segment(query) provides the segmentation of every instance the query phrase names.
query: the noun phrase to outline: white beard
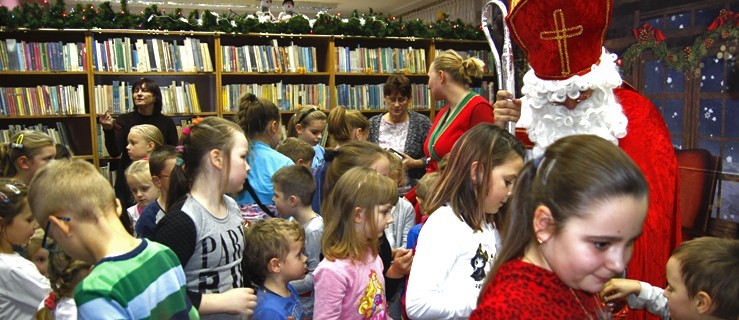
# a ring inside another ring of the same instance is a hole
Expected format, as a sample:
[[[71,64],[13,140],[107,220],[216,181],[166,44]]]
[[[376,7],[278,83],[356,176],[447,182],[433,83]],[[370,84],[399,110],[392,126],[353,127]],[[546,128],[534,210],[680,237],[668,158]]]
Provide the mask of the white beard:
[[[549,145],[561,138],[577,134],[594,134],[618,145],[618,139],[626,136],[626,129],[628,122],[621,105],[617,102],[613,90],[620,85],[622,81],[614,63],[615,55],[608,54],[604,49],[600,64],[594,66],[588,74],[581,76],[575,76],[566,80],[540,80],[531,69],[524,77],[522,115],[518,125],[526,128],[529,139],[534,142],[533,157],[541,155]],[[565,101],[567,97],[574,99],[578,97],[581,92],[589,89],[593,89],[591,96],[587,99],[577,104],[576,109],[570,110],[558,103]]]

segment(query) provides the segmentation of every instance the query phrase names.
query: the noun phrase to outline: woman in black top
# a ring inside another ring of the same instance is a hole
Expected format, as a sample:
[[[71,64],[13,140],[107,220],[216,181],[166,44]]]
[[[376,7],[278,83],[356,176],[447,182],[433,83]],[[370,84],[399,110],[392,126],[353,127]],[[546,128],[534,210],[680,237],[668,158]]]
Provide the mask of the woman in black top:
[[[176,127],[172,118],[162,114],[162,96],[161,91],[157,83],[150,79],[143,78],[133,84],[132,92],[135,109],[131,112],[121,115],[114,119],[109,112],[98,116],[98,120],[104,130],[106,147],[111,157],[120,156],[116,172],[115,189],[116,197],[120,199],[124,208],[134,205],[134,199],[125,179],[124,171],[132,162],[127,152],[123,152],[128,144],[128,135],[131,128],[136,125],[149,124],[156,126],[164,136],[165,144],[177,146],[178,138]],[[120,219],[127,220],[127,215],[123,214]],[[124,226],[129,227],[130,222],[124,221]]]

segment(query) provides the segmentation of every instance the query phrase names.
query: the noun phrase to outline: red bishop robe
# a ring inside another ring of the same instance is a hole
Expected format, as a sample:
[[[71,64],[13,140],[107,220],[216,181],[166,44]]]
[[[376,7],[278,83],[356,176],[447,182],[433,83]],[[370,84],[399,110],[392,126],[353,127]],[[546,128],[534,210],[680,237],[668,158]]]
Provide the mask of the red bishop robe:
[[[645,176],[650,189],[648,214],[643,226],[643,234],[636,242],[631,260],[627,268],[627,277],[647,282],[655,286],[666,287],[665,266],[672,252],[681,242],[681,217],[678,204],[679,181],[678,166],[668,129],[658,109],[647,99],[631,88],[622,87],[614,90],[617,101],[621,104],[628,120],[627,135],[619,141],[619,147],[633,159]],[[630,311],[631,319],[642,318],[646,312]],[[525,133],[518,131],[517,135],[523,142],[530,142]]]

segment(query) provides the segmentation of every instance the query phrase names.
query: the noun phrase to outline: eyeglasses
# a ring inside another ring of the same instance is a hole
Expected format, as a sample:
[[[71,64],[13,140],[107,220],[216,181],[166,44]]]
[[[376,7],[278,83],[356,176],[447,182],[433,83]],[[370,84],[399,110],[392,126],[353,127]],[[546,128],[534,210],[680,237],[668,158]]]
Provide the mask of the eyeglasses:
[[[56,243],[50,244],[47,245],[47,239],[51,222],[51,220],[47,220],[47,223],[44,230],[44,235],[42,241],[42,248],[43,248],[49,251],[49,253],[59,253],[63,252],[61,250],[57,250],[55,249]],[[68,217],[55,217],[58,219],[62,221],[68,222],[72,219]]]
[[[386,99],[389,104],[393,104],[397,103],[400,104],[404,104],[409,101],[407,97],[403,97],[397,98],[386,97]]]

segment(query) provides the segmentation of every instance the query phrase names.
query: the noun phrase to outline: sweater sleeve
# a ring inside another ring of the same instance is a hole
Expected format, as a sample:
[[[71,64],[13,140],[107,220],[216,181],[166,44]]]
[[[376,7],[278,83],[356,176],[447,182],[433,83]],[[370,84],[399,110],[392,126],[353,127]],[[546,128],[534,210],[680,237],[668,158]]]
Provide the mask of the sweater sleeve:
[[[51,290],[49,280],[39,273],[35,266],[30,265],[18,266],[12,266],[5,276],[2,277],[4,281],[2,285],[6,288],[16,288],[7,296],[13,303],[22,305],[25,304],[30,308],[34,309],[38,307],[40,302],[45,299]],[[33,269],[26,268],[32,266]],[[17,289],[22,288],[21,291]]]
[[[470,122],[469,127],[471,128],[480,123],[494,123],[494,112],[493,108],[489,103],[485,102],[480,102],[474,106],[472,111],[470,115]]]
[[[195,250],[197,235],[195,225],[191,218],[186,214],[180,211],[181,207],[174,207],[156,226],[155,232],[153,240],[162,244],[170,248],[177,256],[184,269]],[[202,293],[188,290],[187,294],[195,308],[199,308],[202,297]]]
[[[648,283],[640,281],[640,291],[638,296],[632,294],[628,296],[628,304],[631,309],[647,309],[647,311],[663,319],[667,320],[671,318],[666,299],[663,294],[665,289],[653,286]]]
[[[451,240],[445,235],[449,234],[448,227],[444,221],[435,221],[429,220],[422,228],[416,246],[416,251],[407,287],[406,302],[406,312],[411,319],[448,319],[467,318],[475,307],[474,301],[470,302],[463,297],[452,297],[444,293],[443,283],[445,276],[449,274],[455,262],[455,254],[460,243]]]
[[[177,133],[176,126],[171,118],[165,116],[166,120],[167,118],[167,123],[164,127],[163,134],[165,138],[165,144],[175,146],[177,146],[179,142],[179,138]]]
[[[347,292],[349,285],[349,278],[338,271],[330,267],[325,268],[318,268],[315,272],[314,276],[315,282],[315,292],[314,319],[339,319],[342,312],[341,308],[344,304],[343,299]]]

